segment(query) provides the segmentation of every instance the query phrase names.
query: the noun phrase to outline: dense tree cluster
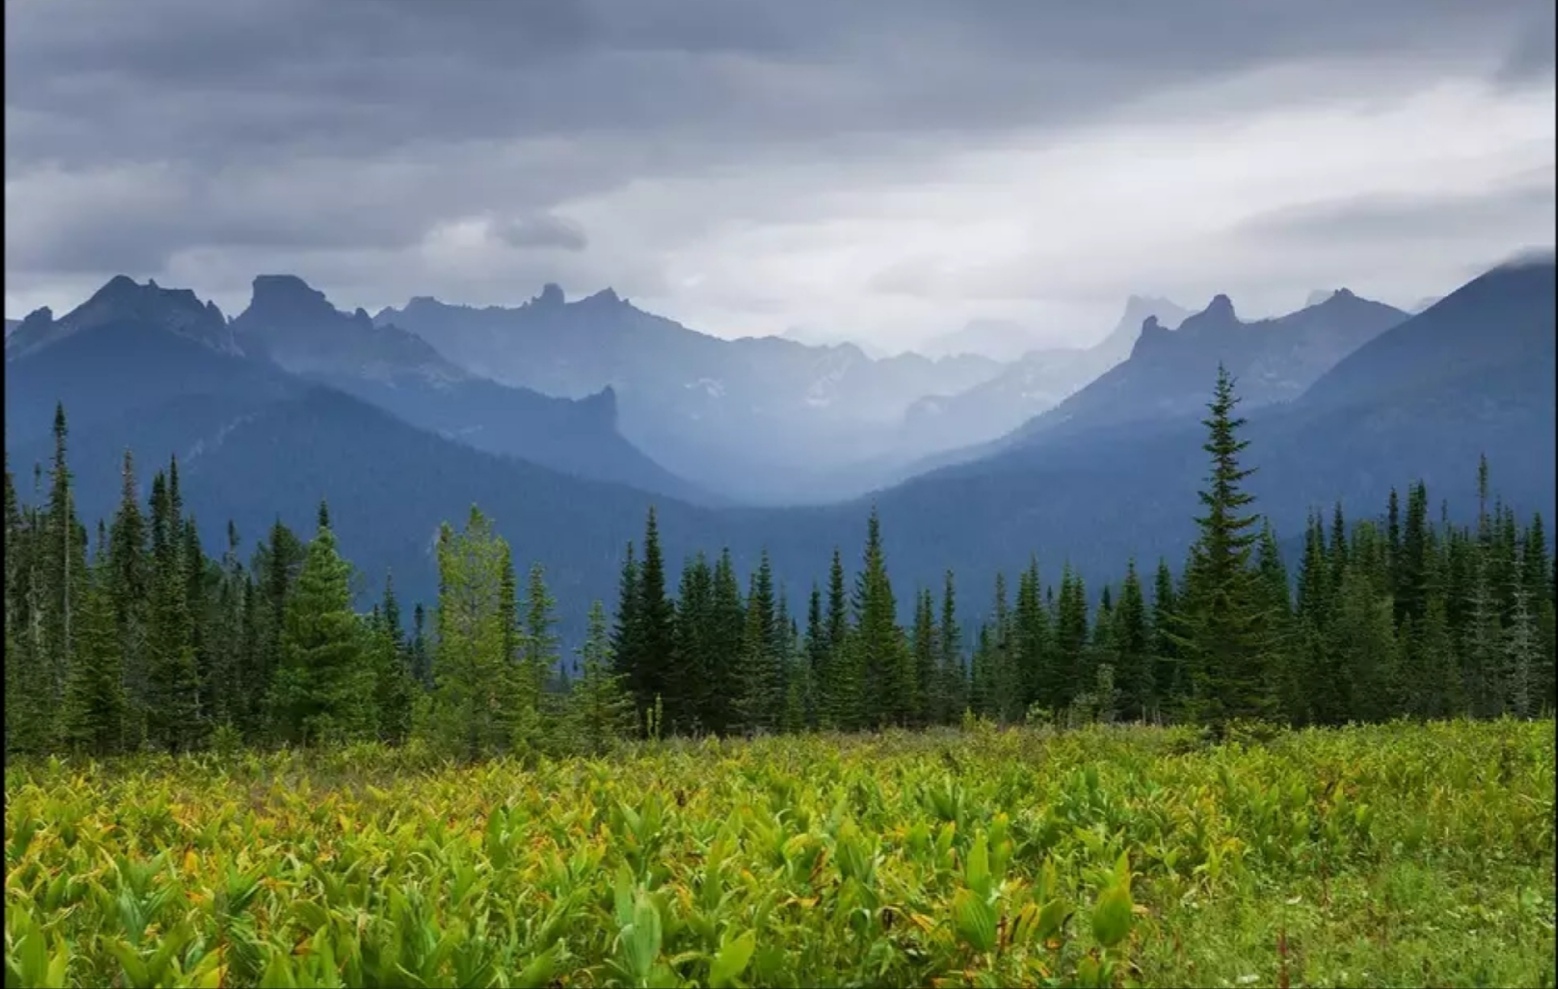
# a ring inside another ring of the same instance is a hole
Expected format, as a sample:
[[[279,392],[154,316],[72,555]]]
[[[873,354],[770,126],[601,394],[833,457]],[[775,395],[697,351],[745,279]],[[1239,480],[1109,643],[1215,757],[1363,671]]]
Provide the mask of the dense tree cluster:
[[[1393,490],[1383,517],[1348,524],[1341,507],[1310,520],[1295,573],[1247,493],[1233,382],[1221,372],[1205,424],[1211,469],[1200,497],[1199,536],[1177,575],[1159,560],[1149,588],[1133,560],[1092,606],[1082,578],[1066,567],[1057,588],[1043,584],[1036,559],[1011,584],[996,573],[991,609],[972,634],[964,634],[953,573],[937,588],[914,588],[911,624],[903,628],[876,515],[869,517],[861,562],[851,587],[840,551],[797,609],[764,556],[743,589],[728,551],[687,560],[673,591],[651,509],[641,547],[627,546],[614,622],[597,602],[577,662],[562,663],[546,574],[532,567],[521,593],[511,549],[476,507],[460,532],[443,525],[436,545],[441,589],[430,621],[417,605],[407,634],[391,580],[367,615],[354,611],[351,567],[339,554],[325,505],[307,543],[277,522],[246,563],[231,525],[220,557],[208,556],[181,504],[176,460],[153,476],[144,508],[128,452],[118,512],[91,537],[74,510],[64,411],[57,412],[52,467],[33,471],[34,498],[21,501],[8,466],[5,483],[5,745],[9,754],[120,752],[420,738],[452,755],[606,750],[619,738],[641,735],[858,730],[950,724],[969,716],[1011,721],[1157,720],[1221,724],[1244,718],[1319,725],[1400,717],[1537,715],[1554,709],[1555,571],[1540,516],[1523,525],[1510,508],[1488,500],[1487,463],[1480,465],[1481,502],[1474,527],[1431,518],[1427,488],[1411,485],[1403,506]]]

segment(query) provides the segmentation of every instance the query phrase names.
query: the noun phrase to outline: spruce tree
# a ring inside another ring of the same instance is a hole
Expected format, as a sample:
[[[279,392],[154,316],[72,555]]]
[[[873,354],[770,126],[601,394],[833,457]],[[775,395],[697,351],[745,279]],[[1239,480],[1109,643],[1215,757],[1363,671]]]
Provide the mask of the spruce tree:
[[[123,685],[122,650],[116,629],[106,552],[102,552],[89,580],[77,621],[78,645],[75,662],[67,675],[62,713],[64,742],[68,748],[101,758],[121,751],[124,743],[127,705]]]
[[[634,704],[612,662],[610,637],[604,606],[597,600],[590,609],[585,640],[580,650],[580,676],[569,694],[569,717],[575,742],[585,755],[603,755],[620,741],[632,737],[635,730]]]
[[[659,541],[656,514],[652,505],[647,512],[643,560],[638,582],[637,620],[639,625],[639,682],[637,688],[641,706],[645,709],[655,706],[666,688],[668,669],[675,645],[674,604],[667,596],[664,563]]]
[[[803,645],[809,688],[805,708],[805,723],[810,728],[818,728],[825,719],[822,710],[822,703],[830,673],[831,650],[826,628],[823,623],[822,596],[819,585],[813,583],[808,600],[807,623]]]
[[[469,761],[503,750],[511,742],[516,702],[512,657],[504,654],[516,616],[505,611],[502,588],[507,546],[479,509],[473,506],[463,532],[456,534],[446,522],[439,531],[438,552],[441,590],[435,622],[437,637],[433,659],[434,688],[430,727],[435,741],[451,753]]]
[[[160,472],[153,480],[151,496],[151,535],[153,578],[148,642],[146,732],[149,745],[170,752],[186,751],[196,743],[199,681],[194,650],[192,622],[186,597],[188,588],[182,541],[177,537],[181,529],[177,500],[167,479]]]
[[[530,569],[526,594],[526,607],[522,643],[522,661],[520,667],[523,686],[522,696],[526,705],[538,711],[545,687],[559,662],[559,639],[556,633],[555,600],[547,588],[544,569],[540,563],[534,563]]]
[[[1165,713],[1179,710],[1183,700],[1185,687],[1179,646],[1176,637],[1177,594],[1172,574],[1166,561],[1160,558],[1154,577],[1154,590],[1151,618],[1151,661],[1154,689],[1151,708],[1148,714],[1149,720],[1161,721]]]
[[[912,644],[916,692],[914,699],[913,724],[922,727],[932,722],[936,698],[937,662],[939,653],[938,630],[935,623],[935,606],[929,588],[917,592]]]
[[[1120,717],[1130,721],[1146,720],[1153,708],[1154,688],[1149,624],[1145,599],[1133,557],[1128,561],[1119,601],[1113,612],[1114,632],[1112,637],[1114,678],[1119,694]]]
[[[938,659],[940,690],[935,712],[937,723],[949,724],[961,716],[967,705],[967,673],[963,658],[962,630],[957,620],[956,592],[953,572],[949,569],[945,572],[941,608],[939,635],[940,655]]]
[[[749,733],[775,730],[782,712],[783,694],[781,657],[775,653],[776,629],[775,605],[770,564],[766,552],[762,556],[758,570],[751,576],[740,655],[741,691],[736,710],[740,729]]]
[[[364,654],[364,637],[357,615],[352,611],[348,564],[341,558],[322,502],[318,530],[307,551],[294,593],[288,598],[281,631],[282,663],[276,679],[276,719],[281,739],[307,746],[323,742],[368,738],[375,730],[372,705],[376,684],[373,657]]]
[[[1249,445],[1237,435],[1245,420],[1233,415],[1238,402],[1232,378],[1221,365],[1205,425],[1209,435],[1203,448],[1211,459],[1211,472],[1199,497],[1206,513],[1195,519],[1201,534],[1192,547],[1179,614],[1183,631],[1176,636],[1190,667],[1193,711],[1214,725],[1232,718],[1264,716],[1270,712],[1265,666],[1265,632],[1256,581],[1250,564],[1259,516],[1246,513],[1254,498],[1242,489],[1242,482],[1255,471],[1240,466],[1239,454]]]

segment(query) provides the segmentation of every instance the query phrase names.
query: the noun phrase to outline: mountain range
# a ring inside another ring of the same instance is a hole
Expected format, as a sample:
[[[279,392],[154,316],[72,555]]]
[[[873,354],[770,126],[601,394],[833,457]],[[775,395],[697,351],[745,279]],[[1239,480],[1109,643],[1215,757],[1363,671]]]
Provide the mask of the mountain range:
[[[1130,296],[1120,321],[1102,341],[1088,348],[1050,348],[1030,350],[1013,361],[995,377],[956,395],[923,397],[908,409],[904,425],[905,433],[919,438],[922,453],[956,449],[1003,436],[1034,416],[1049,409],[1130,356],[1144,323],[1151,317],[1160,324],[1177,325],[1189,312],[1165,299]]]
[[[1002,365],[987,357],[964,355],[934,360],[912,353],[874,360],[853,344],[813,346],[776,336],[723,340],[639,309],[608,289],[570,303],[559,286],[549,284],[531,301],[516,308],[469,308],[419,296],[400,309],[381,310],[375,322],[409,329],[459,365],[495,380],[552,395],[580,397],[610,386],[619,399],[623,435],[666,468],[700,486],[747,503],[821,502],[871,490],[925,451],[900,445],[902,417],[911,404],[924,396],[957,394],[998,375]]]
[[[59,321],[46,308],[27,317],[7,341],[7,437],[13,436],[12,415],[22,430],[39,428],[57,396],[72,395],[65,403],[75,419],[87,421],[128,414],[172,397],[215,393],[233,399],[297,394],[302,383],[322,383],[375,404],[411,423],[487,451],[510,455],[571,474],[622,483],[648,492],[699,501],[715,500],[652,462],[617,432],[615,397],[608,389],[578,400],[552,397],[483,380],[448,362],[417,337],[393,327],[377,327],[362,310],[351,316],[332,307],[323,295],[292,275],[255,278],[252,304],[236,319],[228,322],[214,304],[200,302],[190,290],[172,291],[119,276]],[[136,345],[163,330],[200,347],[185,348],[162,363],[143,360]],[[107,387],[91,376],[99,367],[103,375],[128,378]],[[266,381],[259,393],[228,380]],[[215,355],[249,359],[213,367]],[[124,364],[104,364],[105,353],[123,354]]]
[[[406,597],[430,602],[436,585],[431,545],[439,522],[462,520],[473,501],[494,518],[522,563],[543,562],[559,600],[565,637],[576,636],[591,598],[612,601],[625,543],[640,536],[646,507],[655,503],[668,564],[727,545],[743,571],[766,549],[794,605],[822,574],[834,545],[855,559],[872,505],[879,511],[900,601],[908,604],[915,585],[935,586],[947,567],[980,584],[961,586],[965,608],[983,610],[995,570],[1013,571],[1036,553],[1049,576],[1068,563],[1084,576],[1116,578],[1125,558],[1182,560],[1205,471],[1200,415],[1219,361],[1235,371],[1248,417],[1250,488],[1284,537],[1299,534],[1306,513],[1337,500],[1375,510],[1389,488],[1421,478],[1461,516],[1475,509],[1476,458],[1489,455],[1495,487],[1515,508],[1553,513],[1555,268],[1549,257],[1495,268],[1413,317],[1343,292],[1286,318],[1246,324],[1222,297],[1172,331],[1148,319],[1128,358],[1057,406],[978,454],[856,500],[805,508],[718,507],[541,459],[542,451],[478,449],[471,436],[428,424],[439,398],[460,387],[462,358],[390,332],[400,319],[339,313],[300,283],[258,283],[249,310],[231,322],[192,294],[116,279],[70,315],[34,314],[13,331],[6,347],[6,444],[23,496],[34,496],[27,471],[50,456],[49,423],[57,400],[69,411],[71,460],[84,519],[108,515],[118,495],[120,456],[133,447],[143,474],[177,454],[185,500],[208,540],[219,540],[230,517],[251,542],[278,517],[306,533],[320,498],[329,498],[344,553],[360,567],[366,594],[392,569]],[[611,430],[581,427],[571,444],[582,462],[625,441]],[[320,334],[348,338],[311,346]],[[626,303],[596,300],[616,313]]]

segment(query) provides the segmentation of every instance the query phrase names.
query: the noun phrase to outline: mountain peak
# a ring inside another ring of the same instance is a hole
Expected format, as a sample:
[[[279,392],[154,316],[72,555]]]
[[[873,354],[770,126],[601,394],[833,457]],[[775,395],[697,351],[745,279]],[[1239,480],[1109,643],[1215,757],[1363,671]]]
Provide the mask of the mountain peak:
[[[1133,359],[1148,351],[1153,350],[1170,337],[1171,332],[1161,324],[1157,316],[1151,315],[1144,319],[1130,354]]]
[[[1213,297],[1204,313],[1227,317],[1236,316],[1232,301],[1228,295],[1220,293]]]
[[[549,308],[561,306],[567,301],[563,289],[556,283],[548,282],[543,287],[539,295],[534,298],[533,302],[536,306]]]
[[[261,314],[270,319],[314,319],[335,314],[336,310],[321,291],[315,289],[298,276],[289,274],[258,275],[253,281],[249,312]]]
[[[613,306],[621,304],[623,301],[613,289],[609,286],[581,300],[581,304],[588,304],[600,306]]]
[[[186,337],[223,352],[238,352],[225,318],[214,303],[202,302],[190,289],[164,289],[151,280],[142,286],[126,275],[116,275],[86,301],[56,322],[47,307],[35,311],[13,332],[9,346],[17,352],[34,350],[69,335],[113,324],[132,323],[147,325]]]

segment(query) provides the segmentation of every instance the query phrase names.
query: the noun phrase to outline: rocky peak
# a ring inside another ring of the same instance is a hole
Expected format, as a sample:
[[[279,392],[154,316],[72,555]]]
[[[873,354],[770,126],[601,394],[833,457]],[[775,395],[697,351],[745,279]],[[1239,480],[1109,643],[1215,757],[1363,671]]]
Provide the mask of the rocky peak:
[[[1226,294],[1217,294],[1205,309],[1186,318],[1181,325],[1179,332],[1187,336],[1194,336],[1202,334],[1224,332],[1236,329],[1241,325],[1231,300]]]
[[[602,308],[620,305],[623,301],[610,286],[581,300],[579,304]]]
[[[1162,325],[1156,316],[1148,316],[1141,325],[1139,334],[1130,354],[1132,359],[1144,353],[1151,353],[1168,340],[1172,332]]]
[[[18,356],[41,348],[73,334],[113,325],[135,324],[180,335],[222,352],[238,353],[226,319],[213,303],[203,302],[189,289],[166,290],[151,280],[142,286],[126,275],[114,277],[83,303],[56,321],[47,306],[35,311],[18,325],[7,342],[8,354]]]
[[[566,301],[565,295],[562,288],[556,283],[548,282],[543,287],[539,295],[535,297],[532,301],[535,306],[545,308],[555,308],[564,305]]]
[[[292,322],[320,320],[337,316],[337,311],[322,292],[310,286],[297,275],[259,275],[253,280],[251,302],[244,315],[252,320],[271,322],[282,320]]]

